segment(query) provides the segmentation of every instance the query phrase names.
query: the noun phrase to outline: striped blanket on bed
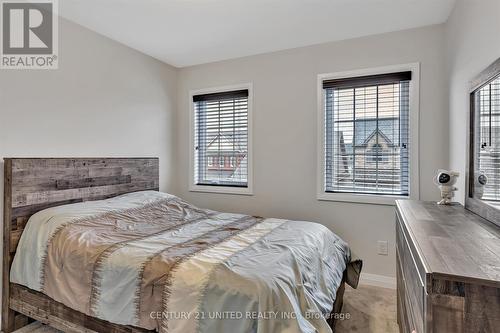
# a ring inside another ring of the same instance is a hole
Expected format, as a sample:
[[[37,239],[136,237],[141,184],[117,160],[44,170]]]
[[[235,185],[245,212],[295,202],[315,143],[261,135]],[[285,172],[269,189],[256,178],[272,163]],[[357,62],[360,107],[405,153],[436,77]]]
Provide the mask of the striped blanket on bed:
[[[331,332],[324,315],[330,313],[343,272],[351,257],[347,244],[325,227],[316,223],[261,218],[238,214],[224,213],[197,208],[174,196],[152,191],[129,194],[106,200],[67,205],[47,209],[32,216],[21,238],[11,271],[11,281],[44,293],[55,300],[81,312],[115,323],[129,325],[166,332]]]

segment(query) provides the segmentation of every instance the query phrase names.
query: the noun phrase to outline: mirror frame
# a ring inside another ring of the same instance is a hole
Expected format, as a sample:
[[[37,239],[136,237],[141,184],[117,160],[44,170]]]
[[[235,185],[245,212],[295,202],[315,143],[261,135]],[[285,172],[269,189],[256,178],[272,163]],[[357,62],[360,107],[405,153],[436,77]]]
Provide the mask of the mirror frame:
[[[500,74],[500,58],[499,58],[474,78],[471,82],[469,93],[469,99],[470,105],[468,122],[467,145],[466,144],[468,161],[466,168],[466,187],[465,208],[493,223],[500,227],[500,205],[497,207],[485,201],[472,197],[474,184],[474,159],[475,155],[474,146],[474,138],[475,104],[474,93],[483,86]]]

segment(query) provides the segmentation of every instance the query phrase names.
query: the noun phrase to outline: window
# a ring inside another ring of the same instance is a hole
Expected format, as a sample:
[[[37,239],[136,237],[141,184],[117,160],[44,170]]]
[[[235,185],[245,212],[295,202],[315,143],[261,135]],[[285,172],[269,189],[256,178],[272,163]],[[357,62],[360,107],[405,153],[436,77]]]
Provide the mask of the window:
[[[476,140],[475,157],[475,176],[484,175],[485,177],[481,184],[476,184],[475,192],[475,196],[483,200],[500,202],[500,76],[497,77],[474,92],[474,97],[476,114],[475,125]]]
[[[322,80],[323,99],[322,104],[323,148],[322,193],[367,194],[382,196],[410,196],[410,86],[412,71],[406,71],[377,75],[370,75]]]
[[[373,146],[369,149],[369,153],[367,155],[367,161],[373,163],[381,162],[385,163],[388,161],[386,157],[387,157],[387,153],[383,151],[383,147],[380,143],[376,143],[372,145]]]
[[[194,111],[193,152],[193,170],[194,180],[191,190],[199,190],[212,192],[249,193],[249,89],[239,89],[237,90],[228,90],[199,94],[192,94],[192,103]]]

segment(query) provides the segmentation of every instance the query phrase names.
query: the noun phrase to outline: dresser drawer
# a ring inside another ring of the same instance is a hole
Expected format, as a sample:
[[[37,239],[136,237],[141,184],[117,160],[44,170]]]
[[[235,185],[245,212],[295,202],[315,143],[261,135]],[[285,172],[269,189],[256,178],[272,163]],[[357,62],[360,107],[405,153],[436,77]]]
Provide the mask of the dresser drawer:
[[[496,251],[500,238],[500,227],[466,210],[460,204],[438,205],[434,202],[425,202],[409,200],[396,200],[397,273],[398,317],[401,333],[411,333],[415,331],[419,333],[500,333],[500,278],[494,269],[500,267],[500,251]]]
[[[405,314],[409,328],[409,333],[414,330],[418,333],[424,333],[425,293],[425,286],[421,276],[426,273],[420,272],[421,263],[418,262],[418,256],[413,252],[405,232],[398,218],[396,225],[396,238],[397,250],[398,272],[401,276],[400,281],[404,286],[401,285],[397,287],[402,289],[404,295],[401,295],[401,301],[405,308]]]

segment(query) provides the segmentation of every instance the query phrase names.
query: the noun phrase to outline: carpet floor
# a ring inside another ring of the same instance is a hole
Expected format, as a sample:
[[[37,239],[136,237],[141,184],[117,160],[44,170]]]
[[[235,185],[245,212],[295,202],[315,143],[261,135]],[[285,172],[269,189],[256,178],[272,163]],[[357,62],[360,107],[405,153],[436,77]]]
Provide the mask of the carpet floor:
[[[349,314],[349,319],[339,320],[336,327],[339,333],[355,332],[358,333],[396,333],[400,331],[397,323],[396,304],[396,290],[364,285],[360,285],[356,290],[346,286],[344,297],[344,303],[342,311],[345,315]]]
[[[396,320],[396,290],[382,288],[371,286],[360,285],[357,290],[346,286],[342,318],[339,318],[337,326],[337,333],[343,333],[353,332],[360,333],[397,333],[399,330]],[[38,322],[35,322],[14,332],[17,333],[59,333],[61,332]]]

